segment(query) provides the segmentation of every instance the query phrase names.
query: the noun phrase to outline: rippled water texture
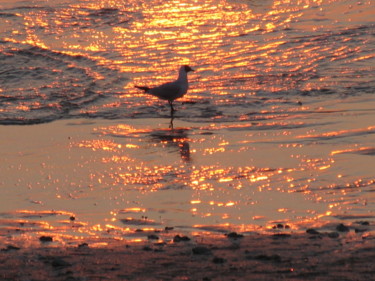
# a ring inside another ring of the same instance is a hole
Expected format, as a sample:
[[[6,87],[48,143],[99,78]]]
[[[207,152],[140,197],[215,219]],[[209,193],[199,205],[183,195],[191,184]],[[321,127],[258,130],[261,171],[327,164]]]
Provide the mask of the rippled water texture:
[[[326,98],[329,94],[348,95],[373,92],[374,84],[374,4],[369,1],[202,1],[136,1],[59,1],[4,4],[0,12],[1,30],[0,56],[3,64],[0,76],[0,122],[4,124],[23,124],[36,123],[71,117],[96,117],[113,118],[162,116],[165,110],[159,108],[162,103],[144,96],[134,89],[134,84],[154,85],[174,79],[178,65],[189,64],[198,69],[191,79],[191,92],[186,99],[199,103],[193,107],[188,106],[188,120],[194,121],[209,118],[232,120],[255,119],[250,116],[253,112],[265,111],[269,112],[280,106],[284,109],[287,104],[294,104],[307,96]]]
[[[1,189],[17,202],[17,207],[7,202],[3,203],[2,224],[12,225],[19,220],[46,231],[53,225],[70,229],[73,224],[84,233],[106,230],[105,224],[118,230],[171,225],[187,229],[235,229],[243,231],[285,223],[296,229],[315,224],[320,225],[344,219],[354,223],[363,220],[374,220],[375,112],[374,92],[375,86],[375,5],[373,1],[333,0],[329,1],[265,0],[204,0],[148,1],[58,0],[52,1],[0,1],[0,123],[1,139]],[[174,79],[181,64],[187,64],[197,70],[189,76],[190,86],[188,95],[176,102],[177,113],[170,119],[168,105],[135,89],[134,85],[154,86]],[[69,217],[81,218],[72,222]]]

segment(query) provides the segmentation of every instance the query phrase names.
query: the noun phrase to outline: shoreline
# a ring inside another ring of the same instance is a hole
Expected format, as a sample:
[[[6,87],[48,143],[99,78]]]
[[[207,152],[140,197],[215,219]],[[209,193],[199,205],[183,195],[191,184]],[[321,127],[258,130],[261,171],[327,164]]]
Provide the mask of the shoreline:
[[[324,233],[314,232],[298,234],[277,233],[273,235],[255,233],[243,235],[233,233],[219,237],[205,236],[188,237],[175,234],[173,241],[159,242],[152,239],[139,243],[130,243],[126,241],[112,241],[101,247],[92,247],[86,243],[75,246],[52,247],[47,241],[36,247],[20,248],[9,245],[0,251],[0,280],[284,280],[371,280],[375,271],[375,237],[366,233],[356,233],[352,232],[342,232],[337,236],[330,236]]]

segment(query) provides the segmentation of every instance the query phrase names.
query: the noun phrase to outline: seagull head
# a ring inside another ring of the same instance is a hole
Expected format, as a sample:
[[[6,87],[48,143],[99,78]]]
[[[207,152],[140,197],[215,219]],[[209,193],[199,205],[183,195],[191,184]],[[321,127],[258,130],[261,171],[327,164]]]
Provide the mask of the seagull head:
[[[187,65],[184,65],[180,68],[183,68],[185,71],[187,73],[191,71],[194,71],[191,67]]]

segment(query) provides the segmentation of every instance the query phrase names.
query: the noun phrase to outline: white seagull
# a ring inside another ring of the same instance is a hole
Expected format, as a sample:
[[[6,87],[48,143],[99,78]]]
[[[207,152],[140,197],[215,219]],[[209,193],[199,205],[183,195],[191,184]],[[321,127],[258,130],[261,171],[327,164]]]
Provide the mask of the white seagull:
[[[177,80],[167,83],[161,85],[153,88],[142,86],[134,86],[137,88],[142,90],[146,93],[150,94],[164,100],[167,100],[171,108],[171,112],[174,112],[173,101],[184,96],[187,92],[188,88],[188,84],[187,73],[191,71],[195,71],[188,65],[182,65],[179,70],[179,74]]]

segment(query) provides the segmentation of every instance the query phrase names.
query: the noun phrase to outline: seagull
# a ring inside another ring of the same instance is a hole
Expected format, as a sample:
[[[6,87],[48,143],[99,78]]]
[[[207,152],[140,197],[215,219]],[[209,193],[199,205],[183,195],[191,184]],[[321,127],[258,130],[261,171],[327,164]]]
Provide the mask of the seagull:
[[[134,86],[137,88],[142,90],[146,93],[150,94],[164,100],[167,100],[171,108],[171,114],[176,110],[173,108],[173,101],[184,96],[187,92],[188,88],[188,84],[187,73],[191,71],[195,71],[188,65],[182,65],[179,70],[179,74],[177,80],[167,83],[161,85],[153,88],[151,88],[144,86]]]

